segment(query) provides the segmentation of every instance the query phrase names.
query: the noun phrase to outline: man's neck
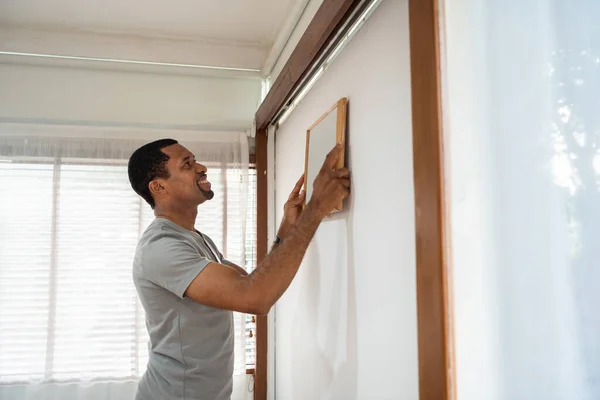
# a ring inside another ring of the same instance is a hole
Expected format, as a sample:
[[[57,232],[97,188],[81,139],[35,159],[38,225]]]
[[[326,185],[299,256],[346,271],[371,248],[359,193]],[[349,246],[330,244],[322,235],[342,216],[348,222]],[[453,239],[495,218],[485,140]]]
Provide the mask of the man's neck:
[[[155,217],[159,218],[163,218],[169,220],[174,223],[186,229],[191,231],[195,231],[195,223],[197,215],[197,208],[193,207],[188,209],[179,209],[163,207],[160,207],[157,205],[154,211]]]

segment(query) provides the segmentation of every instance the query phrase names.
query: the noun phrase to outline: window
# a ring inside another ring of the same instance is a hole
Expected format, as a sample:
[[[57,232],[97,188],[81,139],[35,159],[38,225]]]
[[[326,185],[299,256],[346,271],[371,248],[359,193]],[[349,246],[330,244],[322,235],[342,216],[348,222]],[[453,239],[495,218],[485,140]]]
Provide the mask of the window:
[[[600,120],[598,111],[600,86],[600,3],[596,0],[526,2],[515,0],[447,0],[444,9],[444,40],[447,92],[445,105],[448,203],[451,220],[448,233],[451,237],[452,288],[454,293],[455,367],[458,399],[600,400],[600,312],[600,246]]]
[[[0,163],[0,316],[0,384],[110,380],[135,380],[143,374],[148,358],[144,315],[131,278],[132,258],[140,235],[153,219],[151,208],[132,191],[128,181],[126,163],[122,160],[22,158]],[[240,175],[226,168],[211,168],[209,172],[216,197],[199,208],[197,227],[212,238],[229,260],[243,265],[243,258],[235,255],[246,253],[245,269],[252,270],[256,264],[255,173],[251,173],[247,187],[248,201],[239,200]],[[246,337],[253,328],[250,317],[235,313],[236,341],[244,345],[239,352],[237,345],[235,374],[244,375],[247,368],[254,368],[255,341]],[[243,223],[241,217],[246,221],[246,238],[241,237]],[[247,210],[240,210],[238,205],[247,203]]]

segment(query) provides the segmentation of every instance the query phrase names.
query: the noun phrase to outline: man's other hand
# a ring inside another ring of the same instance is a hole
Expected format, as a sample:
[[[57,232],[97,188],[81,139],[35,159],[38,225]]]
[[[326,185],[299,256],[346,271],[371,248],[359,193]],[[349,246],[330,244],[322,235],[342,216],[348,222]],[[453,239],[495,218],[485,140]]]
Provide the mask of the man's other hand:
[[[294,229],[300,217],[304,203],[305,197],[305,191],[302,189],[305,179],[303,174],[296,184],[289,196],[288,199],[284,205],[284,216],[277,235],[281,240]]]
[[[348,197],[350,185],[349,172],[347,168],[342,168],[336,169],[336,165],[343,149],[342,145],[338,143],[330,152],[327,156],[322,167],[313,184],[313,192],[309,202],[318,210],[319,214],[323,218],[336,208],[343,199]]]

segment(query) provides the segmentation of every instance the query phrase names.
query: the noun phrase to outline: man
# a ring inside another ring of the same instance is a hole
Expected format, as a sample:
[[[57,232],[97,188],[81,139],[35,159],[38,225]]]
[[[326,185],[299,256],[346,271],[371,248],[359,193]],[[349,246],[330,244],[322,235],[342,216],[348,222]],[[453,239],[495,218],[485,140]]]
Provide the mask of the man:
[[[284,217],[278,232],[278,242],[270,253],[251,274],[224,258],[210,238],[195,229],[197,207],[214,196],[205,166],[197,163],[192,153],[173,139],[163,139],[145,145],[134,152],[128,164],[129,180],[134,190],[150,204],[156,217],[139,240],[133,264],[133,280],[146,313],[146,323],[150,338],[150,354],[147,369],[139,384],[136,400],[159,400],[175,399],[214,400],[229,399],[232,391],[234,352],[234,331],[232,311],[262,315],[266,314],[289,286],[298,269],[307,248],[320,223],[349,192],[350,182],[347,169],[334,169],[342,147],[336,146],[327,157],[313,185],[313,195],[304,210],[303,176],[297,183],[284,207]]]

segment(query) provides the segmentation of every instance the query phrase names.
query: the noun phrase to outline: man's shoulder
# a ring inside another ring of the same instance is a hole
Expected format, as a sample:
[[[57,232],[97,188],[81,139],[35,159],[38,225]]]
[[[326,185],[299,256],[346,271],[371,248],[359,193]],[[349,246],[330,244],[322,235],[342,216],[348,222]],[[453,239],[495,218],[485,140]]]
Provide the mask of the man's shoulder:
[[[167,220],[157,218],[151,222],[142,235],[138,243],[138,249],[144,249],[150,247],[159,247],[163,244],[172,241],[189,240],[189,236],[184,229],[179,227]]]
[[[194,248],[194,243],[185,233],[173,227],[161,219],[155,219],[147,228],[141,236],[136,249],[134,264],[134,271],[140,273],[145,269],[152,267],[156,262],[164,264],[165,260],[175,260],[180,253],[181,255],[181,249],[190,248]]]

